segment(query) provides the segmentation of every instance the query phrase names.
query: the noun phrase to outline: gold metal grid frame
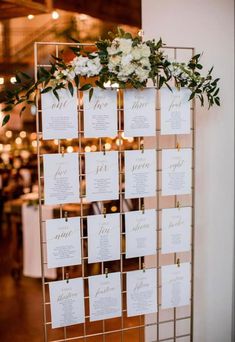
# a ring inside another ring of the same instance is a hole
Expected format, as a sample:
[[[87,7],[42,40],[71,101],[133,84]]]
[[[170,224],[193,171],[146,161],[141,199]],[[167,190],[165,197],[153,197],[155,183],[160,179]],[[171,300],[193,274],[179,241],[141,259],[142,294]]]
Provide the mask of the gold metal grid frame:
[[[58,280],[65,279],[71,275],[75,277],[82,277],[84,281],[85,297],[85,323],[67,327],[54,329],[51,328],[50,303],[48,286],[49,282],[45,277],[45,268],[47,264],[45,231],[45,220],[43,216],[43,193],[42,148],[43,144],[41,128],[41,107],[40,94],[37,99],[36,125],[37,135],[37,151],[38,173],[40,234],[42,280],[43,318],[43,331],[44,341],[61,342],[59,341],[114,342],[161,342],[166,341],[173,342],[193,342],[193,336],[194,253],[195,191],[195,129],[196,123],[194,110],[195,106],[194,100],[191,105],[191,133],[187,135],[181,135],[161,136],[160,131],[160,100],[159,91],[156,90],[156,114],[157,118],[156,133],[155,137],[142,139],[142,137],[135,138],[133,143],[134,149],[141,149],[144,142],[144,148],[155,146],[157,161],[156,177],[157,181],[156,198],[146,199],[140,198],[136,200],[135,210],[142,210],[143,206],[156,209],[157,235],[157,249],[154,258],[143,257],[135,258],[134,263],[125,258],[125,252],[123,245],[125,234],[125,229],[123,221],[125,200],[122,185],[125,176],[123,170],[125,144],[118,143],[114,150],[119,152],[119,200],[114,203],[121,216],[120,239],[121,243],[120,260],[112,262],[101,262],[93,271],[87,261],[87,217],[83,194],[81,194],[80,202],[77,206],[76,216],[80,216],[81,226],[82,265],[72,267],[64,267],[58,268]],[[120,271],[122,283],[122,317],[113,319],[95,322],[89,322],[88,302],[89,298],[87,287],[89,275],[104,274],[107,267],[111,271]],[[157,288],[158,310],[155,314],[134,317],[127,317],[125,300],[126,296],[126,289],[125,285],[126,273],[131,270],[142,269],[144,264],[148,267],[157,267]],[[190,195],[168,196],[161,196],[161,149],[174,148],[192,148],[192,191]],[[192,210],[191,241],[191,252],[175,253],[165,255],[161,254],[161,212],[163,208],[173,208],[178,206],[182,207],[190,206]],[[161,310],[161,266],[180,262],[191,262],[191,300],[189,306]],[[80,163],[79,178],[81,190],[85,179],[84,158],[86,141],[83,130],[83,112],[82,93],[78,91],[78,138],[71,141],[71,145],[77,148]],[[50,61],[40,60],[40,50],[48,51],[48,56],[52,54],[59,58],[60,50],[76,45],[73,43],[45,42],[36,42],[34,46],[35,62],[35,80],[37,80],[37,72],[39,67],[51,68]],[[173,47],[164,47],[166,53],[176,60],[193,57],[194,49],[190,47]],[[121,143],[123,129],[123,91],[117,90],[118,134],[116,138]],[[96,202],[99,213],[104,213],[106,202]],[[105,138],[97,138],[97,150],[102,151]],[[59,205],[59,218],[65,217],[66,205]],[[62,153],[65,140],[58,140],[58,153]],[[82,44],[85,48],[94,47],[94,44]]]

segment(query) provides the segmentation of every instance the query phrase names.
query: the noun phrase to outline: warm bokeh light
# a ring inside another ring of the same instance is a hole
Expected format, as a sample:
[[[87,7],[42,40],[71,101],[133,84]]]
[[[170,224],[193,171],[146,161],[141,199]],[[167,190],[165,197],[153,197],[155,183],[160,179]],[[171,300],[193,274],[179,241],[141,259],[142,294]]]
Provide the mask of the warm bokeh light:
[[[18,145],[22,144],[22,139],[19,137],[18,136],[15,140],[15,143]]]
[[[91,148],[92,153],[93,152],[97,151],[97,146],[96,145],[92,145]]]
[[[30,14],[26,17],[30,20],[34,19],[34,15],[32,14]]]
[[[17,79],[16,81],[16,77],[12,77],[11,76],[10,81],[12,84],[16,83]]]
[[[59,13],[55,10],[54,10],[51,15],[51,16],[53,20],[57,20],[60,16]]]
[[[0,77],[0,85],[3,85],[4,83],[4,77]]]
[[[91,147],[90,146],[86,146],[85,148],[85,152],[90,152],[91,151]]]
[[[37,146],[37,141],[35,140],[32,141],[32,145],[35,149]]]
[[[72,153],[74,150],[75,149],[71,146],[68,146],[66,150],[67,150],[68,153]]]
[[[5,135],[6,135],[7,138],[11,138],[12,136],[12,131],[8,131],[10,130],[6,131]]]
[[[21,138],[25,138],[27,135],[25,131],[21,131],[19,135],[20,135]]]
[[[105,150],[110,150],[111,148],[111,144],[109,143],[105,143]]]
[[[123,140],[121,139],[116,139],[116,144],[117,146],[121,146],[123,144]]]

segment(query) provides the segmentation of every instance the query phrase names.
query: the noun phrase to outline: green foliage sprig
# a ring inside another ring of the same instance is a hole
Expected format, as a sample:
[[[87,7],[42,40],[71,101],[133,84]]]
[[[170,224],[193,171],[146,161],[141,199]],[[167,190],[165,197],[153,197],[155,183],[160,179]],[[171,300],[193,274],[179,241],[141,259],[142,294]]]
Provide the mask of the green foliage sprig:
[[[188,63],[181,63],[174,61],[170,61],[164,53],[164,45],[161,39],[157,41],[153,40],[142,41],[140,36],[133,37],[131,34],[119,28],[116,33],[110,33],[110,38],[104,40],[100,39],[95,43],[96,51],[94,52],[85,51],[80,44],[75,44],[71,49],[76,56],[71,62],[67,63],[63,58],[52,56],[51,67],[47,69],[43,67],[38,68],[36,81],[25,73],[21,72],[17,73],[15,87],[13,90],[7,90],[3,102],[5,106],[2,110],[5,114],[2,123],[3,126],[9,121],[11,112],[16,106],[21,105],[20,114],[21,116],[28,105],[35,105],[38,92],[45,93],[52,91],[59,102],[59,95],[58,90],[67,88],[73,96],[75,86],[82,91],[89,91],[89,96],[91,99],[93,93],[94,85],[101,88],[105,88],[104,84],[117,85],[120,89],[131,88],[141,89],[147,86],[147,83],[150,79],[157,90],[166,85],[171,90],[172,79],[177,88],[186,87],[190,89],[191,93],[189,100],[198,98],[203,107],[206,97],[209,108],[215,104],[220,105],[218,82],[219,78],[213,79],[212,74],[213,66],[206,75],[202,75],[202,71],[203,67],[200,63],[201,54],[198,54],[191,58]],[[83,85],[80,85],[81,78]]]

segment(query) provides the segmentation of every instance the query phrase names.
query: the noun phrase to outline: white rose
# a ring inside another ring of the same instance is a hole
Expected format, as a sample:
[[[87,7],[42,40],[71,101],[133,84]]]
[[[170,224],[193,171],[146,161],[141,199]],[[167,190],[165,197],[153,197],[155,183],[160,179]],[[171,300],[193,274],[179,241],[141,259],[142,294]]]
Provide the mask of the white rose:
[[[142,66],[144,66],[148,68],[149,70],[151,67],[150,63],[149,58],[141,58],[140,62]]]
[[[96,57],[96,58],[88,60],[87,65],[87,75],[88,77],[98,75],[102,67],[100,63],[100,61],[99,57]]]
[[[132,48],[131,53],[133,57],[134,60],[139,60],[141,57],[141,50],[139,46],[134,46],[136,47]]]
[[[114,43],[116,43],[120,50],[125,54],[127,54],[131,52],[132,46],[132,41],[131,39],[119,38],[115,38],[114,41]]]
[[[147,44],[142,44],[141,47],[141,56],[144,57],[149,57],[151,53],[149,46],[145,45]]]
[[[111,56],[109,59],[110,66],[111,65],[115,66],[114,67],[118,65],[119,64],[121,60],[121,56],[119,55],[115,55],[117,56]]]
[[[147,80],[149,74],[149,70],[146,70],[141,67],[137,67],[135,70],[135,75],[136,73],[137,79],[141,82],[142,82],[146,80]]]
[[[74,70],[70,70],[67,76],[67,77],[69,80],[73,80],[75,78],[75,74]]]
[[[134,65],[132,64],[128,64],[128,65],[121,67],[119,73],[118,72],[118,77],[120,80],[124,80],[125,77],[127,79],[129,75],[133,73],[135,69]]]
[[[79,66],[83,67],[81,66],[86,66],[87,60],[88,62],[88,57],[80,56],[79,57],[75,57],[72,62],[72,64],[71,62],[72,66],[79,67]]]
[[[112,43],[111,47],[107,47],[107,51],[109,55],[113,55],[117,54],[120,50],[114,45]]]
[[[129,52],[129,54],[125,55],[124,54],[121,58],[121,65],[124,66],[128,65],[132,60],[132,56]]]

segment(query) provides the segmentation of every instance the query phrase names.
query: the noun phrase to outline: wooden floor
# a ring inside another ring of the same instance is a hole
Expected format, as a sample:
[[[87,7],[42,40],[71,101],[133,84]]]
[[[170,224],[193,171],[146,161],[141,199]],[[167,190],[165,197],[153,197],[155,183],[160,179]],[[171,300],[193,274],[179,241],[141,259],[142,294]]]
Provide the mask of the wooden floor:
[[[40,279],[35,279],[23,277],[19,280],[15,280],[12,276],[11,272],[12,260],[9,250],[9,243],[10,237],[1,237],[0,240],[0,342],[43,342],[42,317],[42,306],[41,283]],[[124,319],[124,325],[128,328],[121,338],[120,333],[107,334],[104,340],[101,336],[84,339],[78,339],[75,341],[98,342],[144,342],[143,332],[138,329],[129,329],[134,326],[138,326],[140,322],[140,318],[136,317],[125,321]],[[105,330],[114,330],[120,328],[120,319],[112,319],[105,322]],[[63,338],[62,329],[50,329],[49,336],[49,341]],[[70,328],[71,336],[77,336],[77,332],[82,329],[82,325],[78,325]],[[97,322],[97,324],[90,328],[90,334],[99,331],[99,326],[103,322]]]

